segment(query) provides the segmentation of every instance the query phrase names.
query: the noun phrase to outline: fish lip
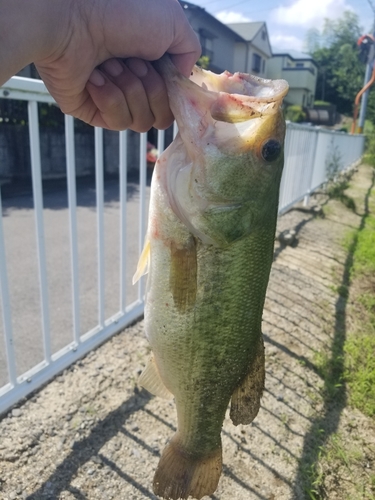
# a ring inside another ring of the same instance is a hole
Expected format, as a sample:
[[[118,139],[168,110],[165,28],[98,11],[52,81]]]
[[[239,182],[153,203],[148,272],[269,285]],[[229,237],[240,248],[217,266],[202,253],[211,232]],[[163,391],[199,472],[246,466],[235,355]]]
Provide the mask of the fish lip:
[[[289,91],[289,85],[286,80],[278,79],[274,80],[262,78],[254,75],[238,72],[232,73],[225,71],[219,75],[195,66],[193,69],[190,81],[202,87],[201,83],[205,84],[202,88],[208,92],[212,92],[228,94],[235,98],[251,102],[270,103],[282,100]],[[209,89],[204,81],[207,77],[207,75],[220,81],[226,79],[226,84],[223,90],[217,89],[213,90]],[[271,91],[268,95],[262,96],[255,92],[256,89],[268,89]],[[244,92],[235,92],[239,85],[243,88]],[[255,89],[253,94],[251,89]],[[230,90],[232,86],[233,91]]]
[[[274,80],[266,79],[253,75],[239,72],[231,73],[227,70],[220,74],[214,73],[196,66],[193,68],[190,79],[183,76],[173,64],[168,54],[166,54],[161,58],[153,63],[153,64],[166,81],[167,85],[173,83],[186,86],[187,85],[196,84],[204,93],[217,95],[218,94],[225,94],[230,95],[238,99],[244,99],[249,102],[270,103],[282,100],[288,92],[289,86],[287,81],[280,79]],[[272,91],[268,95],[262,96],[251,92],[251,87],[254,89],[267,88]],[[207,83],[207,77],[213,82],[215,79],[218,85],[210,87]],[[242,87],[243,92],[235,92],[236,88]],[[220,89],[218,83],[222,83],[224,88]]]

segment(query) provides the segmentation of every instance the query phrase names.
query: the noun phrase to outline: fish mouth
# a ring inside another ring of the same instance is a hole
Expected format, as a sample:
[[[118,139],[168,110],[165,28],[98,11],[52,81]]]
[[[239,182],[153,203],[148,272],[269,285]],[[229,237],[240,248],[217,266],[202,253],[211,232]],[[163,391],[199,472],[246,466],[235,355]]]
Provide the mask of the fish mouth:
[[[172,63],[168,55],[164,55],[155,65],[164,78],[168,87],[174,84],[184,89],[187,93],[194,92],[194,99],[198,101],[206,101],[213,119],[219,121],[234,123],[243,122],[266,115],[276,114],[280,109],[283,99],[288,92],[289,86],[285,80],[274,80],[264,79],[253,75],[237,72],[232,74],[228,71],[219,74],[194,66],[190,80],[183,77]]]

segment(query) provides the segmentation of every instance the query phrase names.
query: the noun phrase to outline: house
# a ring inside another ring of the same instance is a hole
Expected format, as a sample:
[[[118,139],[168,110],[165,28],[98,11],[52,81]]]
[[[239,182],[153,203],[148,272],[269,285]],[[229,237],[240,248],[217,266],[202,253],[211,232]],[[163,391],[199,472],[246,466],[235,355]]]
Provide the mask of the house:
[[[208,69],[215,72],[220,73],[226,70],[232,72],[237,70],[234,65],[235,51],[237,42],[244,42],[241,36],[210,14],[203,8],[191,3],[180,0],[181,5],[190,24],[198,36],[202,49],[202,55],[209,57],[209,62]]]
[[[268,61],[272,56],[272,51],[265,22],[246,22],[244,23],[231,23],[226,25],[237,33],[243,39],[236,42],[234,58],[234,70],[246,73],[250,73],[266,79]]]
[[[281,78],[287,80],[290,86],[289,92],[285,99],[285,104],[296,104],[308,108],[313,107],[315,96],[318,69],[316,63],[310,55],[301,53],[290,49],[288,52],[273,53],[273,57],[268,61],[267,72],[267,78],[273,79],[277,79]]]

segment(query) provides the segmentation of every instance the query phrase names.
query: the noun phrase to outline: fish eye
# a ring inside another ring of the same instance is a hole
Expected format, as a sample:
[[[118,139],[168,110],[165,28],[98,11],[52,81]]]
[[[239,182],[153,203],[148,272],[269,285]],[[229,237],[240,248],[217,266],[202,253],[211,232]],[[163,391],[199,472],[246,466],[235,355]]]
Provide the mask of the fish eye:
[[[272,162],[276,160],[279,156],[281,152],[281,145],[278,141],[274,139],[271,139],[266,142],[265,143],[262,148],[261,155],[264,160],[268,162]]]

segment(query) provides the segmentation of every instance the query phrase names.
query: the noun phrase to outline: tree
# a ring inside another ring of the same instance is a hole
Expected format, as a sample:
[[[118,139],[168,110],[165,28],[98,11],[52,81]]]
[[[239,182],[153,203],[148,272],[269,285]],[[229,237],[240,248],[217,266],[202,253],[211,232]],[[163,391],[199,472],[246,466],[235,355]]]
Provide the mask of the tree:
[[[320,32],[316,29],[310,30],[307,34],[305,42],[306,47],[318,66],[317,90],[316,95],[317,99],[328,101],[336,105],[339,113],[352,115],[355,97],[363,85],[365,70],[365,64],[359,60],[357,42],[362,33],[358,17],[355,13],[348,11],[343,14],[342,18],[335,20],[326,19],[323,28]],[[368,118],[375,122],[375,94],[373,89],[369,96]]]

